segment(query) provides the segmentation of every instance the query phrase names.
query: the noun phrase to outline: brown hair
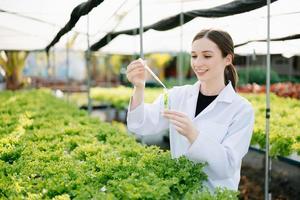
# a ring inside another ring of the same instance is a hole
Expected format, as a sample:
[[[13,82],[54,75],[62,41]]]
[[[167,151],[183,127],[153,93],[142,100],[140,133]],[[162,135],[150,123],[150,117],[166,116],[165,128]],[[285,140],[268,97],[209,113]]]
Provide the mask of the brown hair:
[[[234,55],[234,46],[233,41],[230,35],[226,32],[221,30],[211,29],[204,29],[194,36],[193,41],[203,38],[207,38],[216,44],[221,51],[222,52],[222,56],[225,58],[228,54],[232,56],[232,61],[233,63]],[[224,77],[225,85],[227,85],[230,80],[232,84],[234,89],[236,89],[237,84],[238,80],[238,76],[235,68],[233,64],[231,63],[231,64],[226,66],[224,72]]]

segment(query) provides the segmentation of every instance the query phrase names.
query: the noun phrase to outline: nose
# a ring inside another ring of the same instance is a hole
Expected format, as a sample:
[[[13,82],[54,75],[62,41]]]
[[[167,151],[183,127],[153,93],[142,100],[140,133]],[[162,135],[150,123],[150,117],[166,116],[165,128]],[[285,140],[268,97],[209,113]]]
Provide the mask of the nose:
[[[202,57],[198,57],[194,59],[192,59],[192,66],[196,68],[201,67],[204,65],[204,59],[200,58]]]

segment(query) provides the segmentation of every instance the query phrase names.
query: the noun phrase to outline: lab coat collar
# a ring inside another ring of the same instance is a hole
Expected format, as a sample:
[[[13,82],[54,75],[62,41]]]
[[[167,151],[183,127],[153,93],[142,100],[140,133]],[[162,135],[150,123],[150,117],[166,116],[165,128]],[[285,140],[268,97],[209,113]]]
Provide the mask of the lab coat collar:
[[[236,95],[237,95],[232,85],[231,81],[229,81],[229,82],[222,90],[219,94],[217,98],[215,100],[218,102],[224,102],[231,103]],[[192,84],[192,89],[190,91],[190,97],[196,95],[198,96],[199,90],[201,83],[201,81],[197,81],[193,86]]]

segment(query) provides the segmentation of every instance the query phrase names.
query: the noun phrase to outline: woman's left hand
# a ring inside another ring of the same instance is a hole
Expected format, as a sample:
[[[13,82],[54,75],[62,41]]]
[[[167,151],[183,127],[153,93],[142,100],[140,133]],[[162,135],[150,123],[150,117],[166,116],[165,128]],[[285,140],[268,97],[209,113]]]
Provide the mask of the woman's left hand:
[[[166,117],[174,126],[177,131],[188,139],[191,144],[195,141],[198,135],[198,131],[197,130],[194,126],[192,122],[186,114],[177,111],[169,110],[164,110],[162,114],[162,116]]]

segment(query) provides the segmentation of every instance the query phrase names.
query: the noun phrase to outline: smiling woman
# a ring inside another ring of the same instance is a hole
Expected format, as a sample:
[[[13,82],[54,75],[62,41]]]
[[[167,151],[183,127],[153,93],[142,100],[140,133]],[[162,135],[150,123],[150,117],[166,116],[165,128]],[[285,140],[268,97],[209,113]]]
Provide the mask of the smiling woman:
[[[220,30],[212,30],[208,29],[200,32],[194,37],[192,45],[191,60],[191,64],[194,71],[198,79],[203,82],[201,92],[206,92],[202,90],[212,91],[213,89],[206,88],[216,86],[217,79],[221,89],[223,84],[227,85],[230,80],[235,89],[237,82],[237,74],[235,68],[232,63],[234,58],[234,53],[233,42],[230,36],[227,32]],[[211,81],[214,84],[210,84]],[[217,90],[215,93],[219,93]]]
[[[237,81],[237,77],[235,69],[232,63],[234,56],[233,43],[229,34],[221,30],[207,29],[200,32],[195,36],[192,43],[191,60],[191,66],[197,77],[198,81],[193,85],[186,85],[170,89],[168,93],[168,98],[169,102],[168,109],[161,112],[164,108],[164,96],[162,95],[151,104],[144,103],[145,73],[144,61],[136,60],[129,64],[127,68],[127,78],[134,86],[134,91],[129,106],[127,118],[127,124],[130,131],[140,135],[146,135],[157,134],[164,130],[169,129],[170,135],[170,146],[172,157],[177,158],[184,156],[196,163],[206,163],[208,164],[204,170],[208,177],[206,187],[213,191],[218,187],[223,187],[237,191],[240,178],[240,171],[242,159],[248,150],[252,134],[254,122],[254,112],[252,106],[247,100],[236,93],[235,88]]]

